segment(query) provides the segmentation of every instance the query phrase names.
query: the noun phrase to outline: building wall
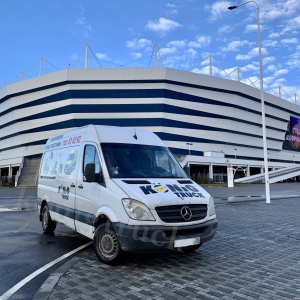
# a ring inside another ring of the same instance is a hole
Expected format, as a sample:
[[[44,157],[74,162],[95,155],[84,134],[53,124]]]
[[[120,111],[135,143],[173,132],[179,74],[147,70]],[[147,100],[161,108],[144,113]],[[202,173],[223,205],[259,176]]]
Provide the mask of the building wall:
[[[244,164],[251,161],[253,165],[259,166],[263,164],[260,90],[239,82],[171,69],[161,68],[142,68],[120,69],[68,69],[10,85],[0,91],[0,167],[19,164],[24,156],[40,155],[48,138],[64,130],[93,123],[97,124],[136,127],[152,131],[158,134],[178,157],[184,157],[190,153],[190,162],[207,164],[209,159],[202,154],[207,151],[224,152],[225,158],[214,161],[219,164],[237,163]],[[275,167],[298,161],[300,157],[296,152],[282,151],[282,143],[290,116],[300,117],[299,106],[265,93],[267,136],[269,157]],[[188,148],[187,143],[193,143]]]

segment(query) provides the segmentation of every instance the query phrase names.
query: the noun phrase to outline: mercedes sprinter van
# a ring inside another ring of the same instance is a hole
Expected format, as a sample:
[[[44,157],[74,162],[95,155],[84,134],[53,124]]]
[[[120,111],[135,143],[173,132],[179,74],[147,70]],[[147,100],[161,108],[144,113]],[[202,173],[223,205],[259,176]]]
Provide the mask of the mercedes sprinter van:
[[[125,251],[133,252],[153,251],[163,249],[174,249],[186,252],[194,251],[204,243],[212,239],[217,229],[217,222],[213,198],[202,188],[188,177],[170,151],[155,133],[131,128],[108,126],[89,125],[53,136],[46,143],[40,166],[38,181],[38,203],[39,215],[44,233],[53,233],[58,222],[64,224],[94,241],[95,252],[100,261],[109,264],[117,263]]]

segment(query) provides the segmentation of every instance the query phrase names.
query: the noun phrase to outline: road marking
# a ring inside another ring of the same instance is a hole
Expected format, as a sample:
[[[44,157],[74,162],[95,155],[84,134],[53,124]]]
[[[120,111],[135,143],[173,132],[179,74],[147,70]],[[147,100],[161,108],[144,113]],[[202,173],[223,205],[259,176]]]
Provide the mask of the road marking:
[[[14,211],[18,210],[15,208],[0,208],[0,212]]]
[[[23,211],[27,210],[26,211],[30,210],[34,210],[37,208],[33,207],[30,207],[26,208],[0,208],[0,212],[10,212],[15,211],[13,212],[18,211]]]
[[[0,297],[0,300],[5,300],[9,298],[10,297],[22,287],[34,278],[43,272],[57,263],[70,256],[83,249],[88,247],[89,246],[94,242],[91,241],[87,243],[62,256],[51,262],[47,264],[31,274],[14,286]]]

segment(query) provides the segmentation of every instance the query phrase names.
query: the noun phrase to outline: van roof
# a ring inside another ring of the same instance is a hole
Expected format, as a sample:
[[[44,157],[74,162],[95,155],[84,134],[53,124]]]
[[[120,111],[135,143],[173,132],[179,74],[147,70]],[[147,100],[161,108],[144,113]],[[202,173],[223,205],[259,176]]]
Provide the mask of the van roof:
[[[164,144],[158,136],[152,132],[135,128],[124,127],[110,126],[94,125],[98,135],[101,144],[102,142],[113,143],[120,143],[141,144],[152,145],[165,146]]]
[[[100,125],[91,125],[75,128],[71,130],[63,132],[52,137],[48,139],[46,145],[45,150],[48,150],[61,147],[67,145],[77,145],[85,141],[93,141],[103,143],[116,143],[139,144],[149,145],[166,146],[157,135],[152,132],[135,128]]]

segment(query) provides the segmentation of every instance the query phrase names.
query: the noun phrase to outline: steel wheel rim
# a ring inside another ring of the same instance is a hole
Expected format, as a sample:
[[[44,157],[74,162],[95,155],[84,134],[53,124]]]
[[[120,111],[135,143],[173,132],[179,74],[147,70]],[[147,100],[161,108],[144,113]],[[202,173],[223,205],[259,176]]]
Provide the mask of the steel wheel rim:
[[[117,251],[118,244],[116,236],[111,232],[105,232],[101,237],[99,244],[99,249],[100,251],[105,257],[110,258],[116,255]]]
[[[43,228],[46,228],[48,224],[48,214],[47,209],[44,209],[43,212]]]

